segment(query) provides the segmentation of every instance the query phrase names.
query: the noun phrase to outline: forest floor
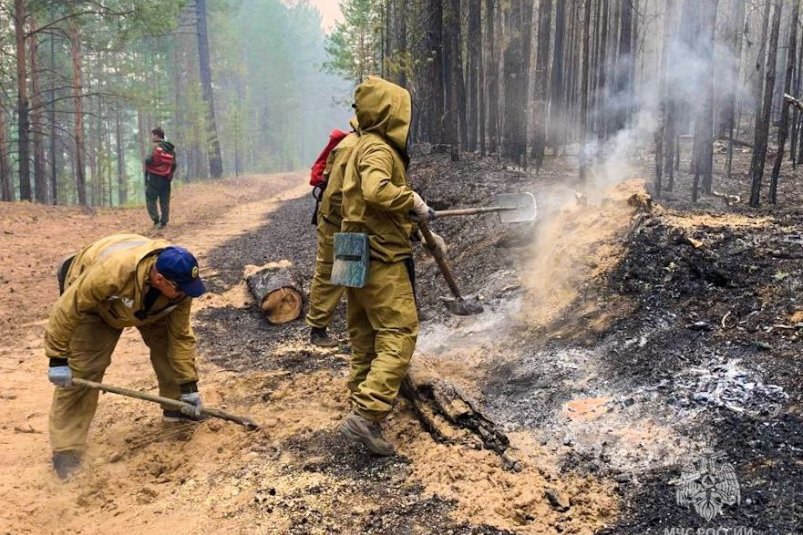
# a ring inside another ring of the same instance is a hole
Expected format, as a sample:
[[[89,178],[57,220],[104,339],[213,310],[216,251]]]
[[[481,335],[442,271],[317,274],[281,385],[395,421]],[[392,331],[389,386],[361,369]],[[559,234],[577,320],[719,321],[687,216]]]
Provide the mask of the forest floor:
[[[341,347],[325,351],[308,346],[303,322],[270,328],[258,314],[241,279],[244,266],[289,259],[309,278],[313,270],[314,232],[309,223],[312,206],[304,176],[296,174],[246,177],[184,187],[174,192],[174,221],[161,235],[196,252],[211,292],[194,306],[204,402],[254,417],[264,428],[253,433],[215,420],[195,426],[162,425],[158,406],[104,394],[91,432],[88,467],[65,484],[52,475],[47,440],[47,414],[52,388],[46,380],[41,340],[48,309],[57,296],[53,268],[61,257],[97,237],[124,230],[153,235],[142,207],[85,214],[80,209],[16,204],[0,204],[0,446],[0,493],[7,501],[0,515],[0,533],[151,533],[204,531],[214,533],[664,533],[665,528],[753,528],[755,533],[798,533],[803,522],[802,485],[799,334],[803,328],[803,302],[798,298],[803,272],[803,213],[790,208],[800,177],[781,182],[782,208],[745,209],[745,179],[717,180],[715,190],[742,196],[734,207],[707,195],[693,207],[686,196],[688,177],[679,173],[674,193],[650,201],[643,179],[651,162],[594,173],[590,187],[576,187],[576,171],[562,160],[551,161],[540,177],[471,155],[454,164],[442,155],[414,159],[414,185],[437,208],[487,204],[502,191],[533,191],[539,202],[539,217],[536,223],[504,226],[491,216],[437,221],[433,228],[448,240],[457,278],[465,292],[482,295],[486,312],[472,317],[449,316],[437,299],[447,291],[430,258],[417,256],[419,304],[434,317],[424,324],[413,366],[425,366],[471,395],[507,433],[521,471],[508,470],[499,455],[465,443],[439,444],[424,430],[407,402],[401,401],[384,428],[400,454],[390,459],[374,458],[339,438],[336,425],[349,409],[345,389],[348,355],[342,306],[332,329],[343,337]],[[682,466],[707,449],[725,453],[741,486],[741,502],[708,523],[674,499]],[[144,345],[135,333],[124,334],[105,379],[112,384],[156,392]]]

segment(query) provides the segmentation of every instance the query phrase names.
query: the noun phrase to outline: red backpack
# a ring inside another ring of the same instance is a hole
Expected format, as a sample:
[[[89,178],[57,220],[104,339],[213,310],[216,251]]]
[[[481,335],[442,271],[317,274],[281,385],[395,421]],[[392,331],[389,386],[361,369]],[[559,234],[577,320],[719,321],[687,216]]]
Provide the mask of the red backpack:
[[[327,179],[324,173],[326,167],[326,163],[330,153],[349,133],[334,128],[330,134],[328,143],[321,152],[314,163],[311,169],[310,181],[310,185],[314,187],[324,187]]]

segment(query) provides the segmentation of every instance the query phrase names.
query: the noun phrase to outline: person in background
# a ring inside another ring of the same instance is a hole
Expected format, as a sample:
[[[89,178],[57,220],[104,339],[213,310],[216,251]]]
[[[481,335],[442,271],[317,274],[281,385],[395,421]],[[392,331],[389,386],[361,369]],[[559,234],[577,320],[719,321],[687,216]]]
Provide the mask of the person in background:
[[[162,128],[156,127],[151,132],[151,141],[154,146],[152,153],[144,162],[146,189],[146,204],[148,213],[156,228],[164,228],[169,220],[169,211],[171,191],[171,183],[177,166],[175,148],[173,144],[165,140],[165,134]],[[157,210],[157,199],[160,207]]]

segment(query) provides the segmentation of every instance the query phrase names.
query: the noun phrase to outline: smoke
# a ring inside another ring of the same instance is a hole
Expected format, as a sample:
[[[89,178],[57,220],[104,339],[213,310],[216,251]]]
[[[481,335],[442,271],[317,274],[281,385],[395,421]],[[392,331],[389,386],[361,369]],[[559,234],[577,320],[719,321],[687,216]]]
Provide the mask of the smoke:
[[[703,31],[691,36],[682,28],[675,28],[667,44],[662,43],[666,13],[662,17],[648,18],[642,31],[654,36],[637,55],[618,58],[605,90],[595,95],[594,101],[598,104],[595,119],[596,131],[578,149],[578,163],[587,162],[589,169],[586,195],[592,202],[600,199],[604,191],[614,185],[632,178],[646,179],[653,171],[656,135],[664,120],[664,106],[670,102],[674,105],[677,134],[690,134],[694,131],[696,120],[708,120],[702,112],[707,96],[713,92],[713,133],[717,135],[721,111],[732,102],[737,106],[750,106],[754,103],[751,92],[742,82],[740,74],[740,59],[729,44],[715,39],[713,51]],[[632,87],[616,82],[626,78],[631,68],[636,74]],[[618,117],[629,117],[623,127],[616,130]],[[607,136],[599,136],[599,129],[607,128]],[[661,81],[661,72],[665,69],[665,79]]]

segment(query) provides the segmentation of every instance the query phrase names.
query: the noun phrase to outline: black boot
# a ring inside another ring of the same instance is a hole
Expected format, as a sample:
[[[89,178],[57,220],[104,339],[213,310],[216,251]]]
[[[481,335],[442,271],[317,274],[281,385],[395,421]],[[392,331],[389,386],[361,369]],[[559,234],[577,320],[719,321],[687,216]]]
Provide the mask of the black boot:
[[[329,348],[338,346],[338,341],[328,335],[326,328],[311,327],[310,336],[310,343],[319,347]]]
[[[58,477],[62,480],[66,480],[80,468],[81,464],[81,456],[80,452],[73,450],[66,450],[68,451],[55,452],[53,453],[52,460],[54,469]]]

